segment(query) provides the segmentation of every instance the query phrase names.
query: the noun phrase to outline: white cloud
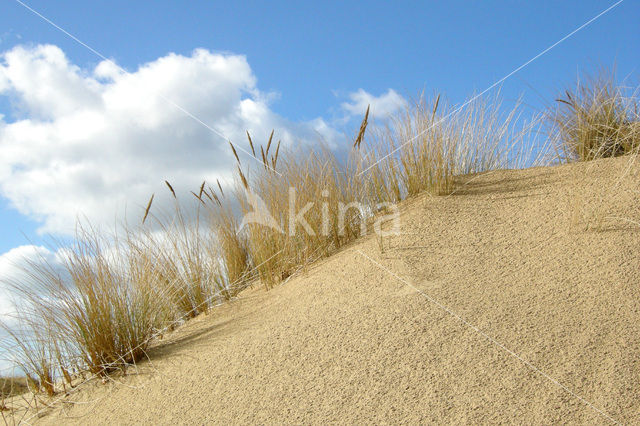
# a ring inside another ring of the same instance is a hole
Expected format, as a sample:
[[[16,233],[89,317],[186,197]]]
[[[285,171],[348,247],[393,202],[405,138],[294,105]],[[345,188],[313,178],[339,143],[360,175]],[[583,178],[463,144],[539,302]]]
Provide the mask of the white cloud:
[[[33,47],[16,47],[0,55],[0,95],[9,96],[15,108],[12,115],[18,119],[7,123],[0,115],[0,194],[8,199],[21,213],[43,222],[40,232],[71,234],[77,218],[85,217],[93,223],[112,223],[126,208],[130,216],[138,218],[151,193],[156,192],[156,201],[160,202],[168,196],[162,182],[168,179],[178,191],[193,190],[204,180],[228,179],[234,164],[227,142],[172,104],[177,104],[247,150],[245,130],[249,130],[256,141],[263,141],[273,128],[285,145],[305,141],[312,144],[322,138],[332,147],[339,134],[320,118],[309,122],[293,123],[274,113],[267,102],[274,97],[258,90],[256,78],[244,56],[215,54],[203,49],[196,50],[189,56],[170,54],[143,65],[127,74],[108,61],[103,61],[92,70],[83,69],[71,63],[62,50],[52,44]]]
[[[345,102],[341,104],[342,109],[351,117],[356,116],[363,117],[368,105],[370,105],[370,115],[379,119],[385,119],[397,111],[403,108],[407,105],[407,101],[395,91],[391,89],[377,97],[361,89],[357,91],[349,94],[349,102]]]
[[[16,283],[20,281],[30,280],[23,271],[30,265],[43,264],[47,264],[54,267],[62,265],[63,258],[61,253],[57,251],[55,252],[43,246],[29,245],[23,245],[14,248],[0,255],[0,288],[3,294],[9,292],[10,283]],[[5,311],[0,310],[0,314]]]
[[[5,253],[0,255],[0,320],[9,325],[15,321],[13,314],[15,314],[15,303],[21,303],[20,292],[14,290],[12,286],[16,285],[25,288],[30,287],[33,283],[33,278],[29,276],[26,270],[32,270],[32,267],[38,265],[47,266],[58,269],[62,267],[62,254],[58,252],[54,252],[43,246],[29,245],[24,245],[12,249]]]
[[[8,78],[2,73],[0,73],[0,93],[4,92],[4,91],[8,90],[9,84]]]
[[[17,322],[15,316],[15,310],[16,294],[12,289],[10,283],[18,281],[24,275],[23,268],[27,266],[26,259],[37,260],[37,253],[44,248],[36,246],[29,245],[17,247],[1,255],[0,256],[0,321],[5,326],[15,327]],[[4,374],[11,375],[11,369],[15,365],[11,362],[12,354],[6,350],[14,344],[3,326],[0,326],[0,375]],[[43,255],[48,255],[44,251]]]

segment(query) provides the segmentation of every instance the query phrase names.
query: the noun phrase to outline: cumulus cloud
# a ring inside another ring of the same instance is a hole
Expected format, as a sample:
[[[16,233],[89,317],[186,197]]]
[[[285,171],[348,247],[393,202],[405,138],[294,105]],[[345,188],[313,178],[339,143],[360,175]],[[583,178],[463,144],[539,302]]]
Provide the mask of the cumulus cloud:
[[[41,268],[49,270],[57,270],[64,276],[65,249],[52,250],[44,246],[30,245],[24,245],[12,249],[5,253],[0,255],[0,321],[2,325],[0,329],[0,374],[14,374],[15,363],[13,361],[15,342],[4,327],[9,327],[13,332],[18,333],[23,338],[29,338],[29,331],[20,327],[20,317],[16,309],[20,306],[28,306],[29,300],[23,299],[21,291],[15,291],[13,286],[17,285],[24,289],[39,292],[43,291],[34,281],[34,277],[25,271],[35,272]]]
[[[61,253],[52,251],[43,246],[29,245],[24,245],[12,249],[0,256],[0,296],[0,320],[10,320],[9,315],[14,312],[14,300],[11,299],[18,294],[12,290],[12,285],[29,285],[31,279],[25,271],[35,265],[47,265],[54,268],[61,268],[63,260]]]
[[[13,106],[11,123],[0,115],[0,194],[22,213],[42,223],[41,232],[70,234],[78,217],[88,218],[92,223],[111,223],[126,210],[137,217],[152,192],[164,193],[163,182],[166,178],[180,191],[193,190],[204,180],[229,180],[234,163],[227,144],[227,139],[247,149],[245,130],[249,130],[257,141],[266,138],[273,128],[284,145],[303,142],[312,144],[323,138],[332,147],[339,134],[321,118],[307,122],[293,123],[270,110],[271,94],[261,92],[257,86],[257,80],[244,56],[215,54],[199,48],[187,56],[172,53],[145,64],[128,74],[110,61],[103,61],[93,69],[83,69],[72,63],[60,48],[52,45],[40,45],[31,47],[18,46],[0,55],[0,95],[9,97]]]
[[[359,90],[348,95],[349,101],[341,104],[342,108],[347,115],[351,117],[356,116],[363,116],[366,110],[368,105],[370,105],[370,115],[381,120],[387,118],[394,113],[399,110],[406,107],[407,101],[395,91],[391,89],[377,97],[369,93],[362,89]]]

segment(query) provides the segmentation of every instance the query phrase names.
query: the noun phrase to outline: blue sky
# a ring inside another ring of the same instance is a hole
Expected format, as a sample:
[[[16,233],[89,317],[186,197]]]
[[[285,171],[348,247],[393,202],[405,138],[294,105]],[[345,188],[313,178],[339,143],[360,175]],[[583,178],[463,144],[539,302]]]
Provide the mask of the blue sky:
[[[248,68],[251,74],[237,84],[241,95],[253,99],[258,107],[268,108],[267,122],[302,137],[324,125],[336,134],[350,131],[359,118],[348,114],[343,104],[356,101],[350,96],[361,89],[375,98],[384,96],[390,89],[407,99],[424,92],[443,91],[452,102],[461,102],[475,91],[484,89],[616,2],[610,1],[469,1],[431,2],[345,1],[299,2],[279,1],[213,2],[31,1],[27,4],[130,72],[173,53],[192,59],[194,49],[203,48],[211,55],[244,56],[247,64],[228,67],[230,74]],[[640,54],[640,1],[627,0],[504,82],[503,95],[509,101],[523,93],[532,110],[543,106],[542,99],[552,102],[554,94],[574,81],[578,72],[616,63],[619,78],[630,74],[636,83]],[[22,198],[1,185],[0,194],[0,255],[20,245],[41,242],[41,231],[61,233],[70,212],[58,215],[56,208],[69,210],[67,192],[87,191],[86,187],[76,189],[72,174],[56,181],[56,191],[46,190]],[[59,48],[68,62],[66,69],[86,76],[103,60],[13,0],[2,0],[0,18],[0,54],[22,46],[27,67],[37,67],[39,54],[53,61],[54,53],[32,53],[37,46],[46,44]],[[26,93],[44,88],[3,89],[0,79],[0,112],[6,125],[25,119],[60,120],[38,113],[39,108],[50,108],[49,100],[27,98]],[[32,153],[33,173],[47,184],[47,174],[58,161],[64,168],[87,161],[80,146],[74,146],[75,157],[57,158],[48,151]],[[138,174],[121,181],[123,194],[130,188],[140,188],[134,195],[150,193],[161,181],[160,174],[149,173],[146,183],[144,166]],[[177,137],[170,147],[156,147],[154,159],[158,167],[172,167],[172,151],[188,144]],[[82,127],[77,135],[65,133],[29,146],[38,149],[46,144],[66,144],[64,137],[82,141]],[[73,211],[90,217],[104,205],[97,198]],[[88,181],[96,180],[94,188],[108,188],[108,179],[83,172]],[[118,136],[131,141],[146,137],[125,128]],[[119,210],[145,202],[122,197],[118,205]],[[206,99],[194,100],[193,96],[179,99],[197,110]],[[174,76],[186,83],[202,84],[195,75]],[[208,177],[215,176],[224,164],[212,162]],[[0,153],[21,138],[8,142],[0,135]],[[212,117],[219,106],[203,107],[199,111]],[[57,81],[32,79],[24,84],[45,85]],[[189,166],[188,159],[180,159],[183,168],[172,172],[177,176]],[[60,197],[43,206],[36,197]],[[144,111],[144,99],[137,98],[137,111]],[[104,200],[113,198],[113,190],[104,189]],[[114,162],[126,164],[127,158],[108,157]],[[217,88],[202,93],[215,98]],[[205,143],[222,143],[213,136]],[[191,128],[187,133],[207,137]],[[75,92],[69,99],[85,99]],[[128,155],[139,152],[132,148]],[[194,169],[205,170],[201,164]]]

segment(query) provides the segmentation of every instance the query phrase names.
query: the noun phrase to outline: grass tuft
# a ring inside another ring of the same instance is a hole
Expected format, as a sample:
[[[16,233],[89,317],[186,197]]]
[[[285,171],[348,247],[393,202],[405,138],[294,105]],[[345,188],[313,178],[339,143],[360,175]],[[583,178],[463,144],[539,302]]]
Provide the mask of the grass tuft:
[[[575,87],[567,90],[557,99],[555,108],[548,112],[548,120],[561,160],[566,162],[579,161],[588,161],[596,159],[621,156],[638,152],[640,148],[640,125],[639,106],[637,94],[638,89],[632,90],[615,83],[615,76],[613,72],[601,71],[598,75],[577,83]]]

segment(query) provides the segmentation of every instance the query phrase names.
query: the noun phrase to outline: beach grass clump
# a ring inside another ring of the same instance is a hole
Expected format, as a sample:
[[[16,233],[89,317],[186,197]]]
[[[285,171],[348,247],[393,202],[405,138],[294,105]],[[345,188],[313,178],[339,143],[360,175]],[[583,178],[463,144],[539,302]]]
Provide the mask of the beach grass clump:
[[[240,231],[246,236],[251,260],[261,281],[268,288],[292,275],[295,271],[314,260],[326,256],[363,234],[364,214],[362,210],[363,187],[355,177],[356,169],[349,163],[340,162],[333,152],[321,145],[314,151],[302,149],[296,150],[281,148],[280,142],[273,144],[273,132],[265,145],[260,146],[258,151],[249,136],[251,148],[263,165],[254,170],[243,168],[238,156],[236,196],[244,218],[249,219]]]
[[[456,188],[456,177],[503,168],[515,167],[523,164],[535,165],[546,149],[542,146],[536,147],[536,139],[531,137],[532,131],[540,121],[536,116],[527,123],[520,121],[521,110],[519,102],[503,113],[499,95],[490,100],[474,97],[460,106],[448,105],[438,93],[431,102],[423,97],[400,113],[392,117],[388,125],[377,129],[363,153],[363,168],[370,176],[369,195],[378,202],[396,202],[410,196],[425,192],[435,195],[451,194]]]
[[[240,270],[246,270],[244,255],[241,241],[234,241],[234,236],[224,232],[233,227],[235,219],[225,205],[212,203],[219,197],[212,190],[208,192],[203,181],[198,193],[192,192],[195,197],[192,208],[185,210],[178,201],[174,190],[170,183],[165,182],[174,198],[174,208],[170,213],[162,212],[150,215],[150,220],[154,225],[153,231],[146,227],[136,230],[135,252],[150,257],[156,285],[170,298],[179,318],[191,318],[207,311],[213,305],[230,298],[229,277],[235,280]],[[208,210],[214,223],[209,224],[204,221]],[[235,256],[232,263],[230,256]]]
[[[69,370],[86,370],[100,376],[120,369],[143,358],[154,331],[161,327],[166,318],[165,295],[146,281],[132,281],[128,270],[131,260],[122,245],[90,228],[79,227],[74,242],[58,251],[58,264],[52,265],[44,259],[31,262],[24,272],[24,278],[9,284],[23,302],[18,311],[18,319],[23,328],[22,336],[12,329],[8,329],[20,347],[17,362],[27,375],[38,375],[38,384],[50,394],[54,392],[53,377],[70,377]]]
[[[34,389],[51,396],[57,391],[60,383],[72,383],[74,373],[86,371],[99,376],[126,370],[128,366],[144,359],[151,340],[182,322],[208,310],[211,306],[231,297],[220,263],[219,249],[215,235],[200,228],[200,222],[187,217],[177,206],[173,215],[160,219],[150,211],[150,202],[145,213],[146,218],[160,220],[160,226],[152,230],[145,226],[125,229],[125,238],[106,234],[92,228],[79,226],[72,244],[60,244],[56,251],[58,259],[53,265],[43,258],[28,262],[20,279],[8,283],[21,302],[11,326],[3,324],[13,343],[8,349]]]
[[[563,162],[588,161],[596,159],[621,156],[638,152],[640,148],[640,112],[638,100],[638,88],[633,89],[616,83],[615,73],[604,70],[594,76],[588,76],[585,80],[577,82],[574,88],[566,90],[556,101],[555,107],[547,113],[551,131],[551,136],[556,143],[559,157]]]
[[[55,395],[55,361],[56,355],[54,351],[55,346],[52,342],[55,336],[50,336],[51,326],[38,317],[29,317],[23,309],[15,318],[19,320],[18,324],[10,328],[3,325],[7,333],[15,342],[13,346],[5,346],[4,350],[10,350],[13,360],[24,375],[23,381],[26,386],[26,390],[34,393],[43,392],[50,396]]]

